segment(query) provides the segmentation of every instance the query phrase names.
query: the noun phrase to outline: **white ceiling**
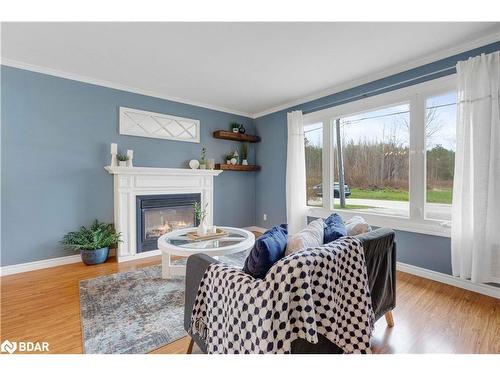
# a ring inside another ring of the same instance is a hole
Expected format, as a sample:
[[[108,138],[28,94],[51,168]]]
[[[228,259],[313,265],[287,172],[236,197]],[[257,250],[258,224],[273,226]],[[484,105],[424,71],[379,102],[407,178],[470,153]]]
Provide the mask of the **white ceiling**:
[[[500,23],[475,23],[2,23],[2,59],[8,65],[10,60],[103,81],[164,97],[170,97],[214,107],[223,107],[235,112],[255,114],[269,109],[387,69],[393,68],[465,43],[496,33],[500,34]]]

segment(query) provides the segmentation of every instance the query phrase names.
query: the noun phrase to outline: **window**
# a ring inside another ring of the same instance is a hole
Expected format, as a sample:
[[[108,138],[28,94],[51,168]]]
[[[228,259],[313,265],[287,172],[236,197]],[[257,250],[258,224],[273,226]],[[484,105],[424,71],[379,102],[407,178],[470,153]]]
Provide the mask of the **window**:
[[[340,126],[346,201],[345,207],[340,206],[340,190],[338,170],[338,151],[335,147],[334,156],[335,160],[333,173],[334,177],[334,194],[335,208],[340,208],[399,216],[409,216],[409,103],[398,105],[374,110],[347,117],[340,118]],[[338,141],[335,136],[334,144],[338,145]]]
[[[396,229],[448,236],[451,217],[451,206],[456,138],[456,117],[457,105],[455,76],[449,76],[304,115],[306,152],[307,201],[312,215],[319,214],[327,215],[333,209],[339,210],[346,219],[361,213],[371,224],[378,226],[390,226]],[[341,176],[339,172],[340,164],[343,168],[345,199],[341,202]]]
[[[429,219],[444,220],[451,220],[451,208],[456,142],[456,124],[457,96],[456,92],[450,92],[442,95],[427,98],[426,103],[425,133],[426,145],[426,198],[425,217]]]
[[[317,206],[321,207],[323,205],[322,182],[322,165],[323,133],[323,123],[316,123],[304,127],[305,139],[305,152],[306,174],[306,183],[307,205],[310,206]]]

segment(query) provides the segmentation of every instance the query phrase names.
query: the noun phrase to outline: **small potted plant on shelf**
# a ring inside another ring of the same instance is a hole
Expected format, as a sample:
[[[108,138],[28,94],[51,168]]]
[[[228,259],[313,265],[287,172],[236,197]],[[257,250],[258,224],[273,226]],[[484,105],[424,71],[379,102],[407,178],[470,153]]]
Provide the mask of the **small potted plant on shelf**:
[[[240,154],[242,160],[241,164],[244,165],[248,165],[248,160],[247,162],[248,154],[248,143],[244,142],[241,147]]]
[[[125,167],[127,166],[127,162],[129,159],[128,155],[119,153],[116,157],[117,157],[118,163],[120,167]]]
[[[206,161],[206,148],[204,147],[202,147],[201,152],[201,156],[199,168],[202,169],[206,169],[207,166]]]
[[[233,157],[233,153],[229,153],[225,155],[226,164],[231,164],[231,160]]]
[[[198,222],[197,233],[199,236],[203,236],[207,234],[207,229],[208,231],[207,225],[205,222],[206,216],[207,214],[206,209],[208,205],[208,203],[202,208],[201,204],[199,202],[195,202],[193,205],[194,209],[194,213],[196,218]]]
[[[241,124],[237,123],[231,123],[231,129],[233,133],[239,133],[240,128]]]
[[[77,231],[67,233],[63,238],[61,242],[68,247],[80,252],[83,263],[87,265],[91,265],[104,263],[107,259],[109,254],[109,248],[115,246],[121,241],[120,238],[121,234],[116,232],[112,224],[101,223],[96,219],[89,228],[83,226]]]

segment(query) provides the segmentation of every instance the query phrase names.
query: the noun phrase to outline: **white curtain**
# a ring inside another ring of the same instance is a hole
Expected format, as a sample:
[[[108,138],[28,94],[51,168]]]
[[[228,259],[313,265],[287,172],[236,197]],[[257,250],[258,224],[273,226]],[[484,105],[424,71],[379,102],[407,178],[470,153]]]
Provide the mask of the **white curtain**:
[[[500,78],[500,51],[491,54],[478,56],[457,64],[458,87],[457,140],[455,160],[455,171],[453,193],[451,242],[452,248],[452,265],[453,275],[476,282],[500,282],[500,115],[499,92]]]
[[[294,111],[287,114],[288,124],[287,158],[286,171],[286,203],[287,213],[288,233],[293,234],[304,228],[307,224],[306,199],[305,147],[304,136],[303,116],[301,111]]]

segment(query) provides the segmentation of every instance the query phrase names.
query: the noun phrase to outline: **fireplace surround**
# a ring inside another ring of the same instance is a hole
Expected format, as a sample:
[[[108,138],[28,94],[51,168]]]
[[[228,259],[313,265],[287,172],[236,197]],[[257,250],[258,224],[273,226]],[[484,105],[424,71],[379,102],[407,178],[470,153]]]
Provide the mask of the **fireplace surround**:
[[[160,254],[154,239],[148,244],[141,246],[142,233],[138,226],[138,197],[150,197],[153,202],[156,196],[160,201],[163,196],[190,195],[198,195],[202,206],[206,205],[207,215],[206,219],[207,225],[213,225],[213,177],[220,174],[223,170],[208,170],[173,168],[125,167],[115,167],[107,166],[104,170],[113,175],[114,195],[114,222],[116,230],[121,233],[122,242],[118,243],[117,256],[118,262],[126,261]],[[161,225],[161,220],[168,220],[169,212],[157,213],[150,220],[151,225],[157,231],[152,234],[158,233],[162,230]]]

